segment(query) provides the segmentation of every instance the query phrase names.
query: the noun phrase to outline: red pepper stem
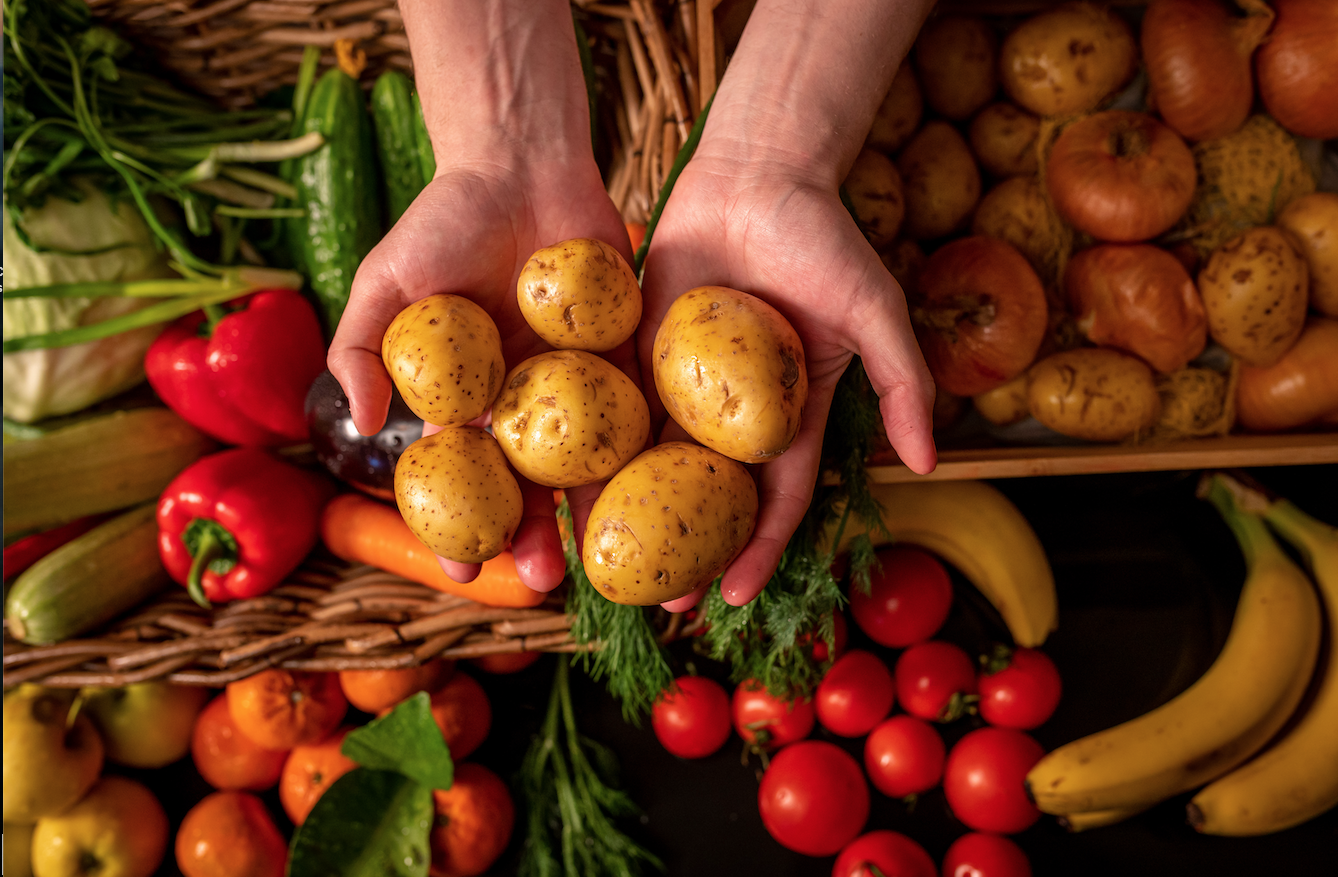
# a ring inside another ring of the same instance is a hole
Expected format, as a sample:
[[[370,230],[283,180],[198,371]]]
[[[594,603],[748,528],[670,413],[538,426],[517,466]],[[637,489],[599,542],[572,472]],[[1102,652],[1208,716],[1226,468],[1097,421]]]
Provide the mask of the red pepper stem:
[[[202,309],[204,313],[210,334],[221,320],[226,316],[225,310],[218,304],[207,304]]]
[[[227,548],[211,529],[205,529],[201,534],[188,576],[188,592],[195,602],[205,608],[211,608],[211,604],[204,592],[202,582],[203,574],[211,562],[224,556]]]

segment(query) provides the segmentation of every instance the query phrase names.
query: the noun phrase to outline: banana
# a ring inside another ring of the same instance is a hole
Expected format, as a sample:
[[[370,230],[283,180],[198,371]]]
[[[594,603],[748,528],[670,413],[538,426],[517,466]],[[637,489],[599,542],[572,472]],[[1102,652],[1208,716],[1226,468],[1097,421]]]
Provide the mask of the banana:
[[[882,523],[893,541],[912,543],[934,552],[960,570],[998,610],[1017,645],[1028,647],[1039,646],[1057,625],[1057,602],[1053,575],[1045,553],[1035,533],[1015,505],[993,486],[977,481],[942,481],[870,485],[870,490],[882,508]],[[889,541],[886,535],[871,532],[858,516],[850,515],[841,534],[837,552],[845,550],[857,535],[868,534],[876,546]],[[825,535],[828,544],[834,536],[835,527]]]
[[[1130,809],[1116,809],[1070,813],[1058,817],[1059,824],[1070,833],[1077,833],[1095,828],[1103,827],[1121,822],[1144,811],[1144,806]]]
[[[1211,667],[1194,685],[1169,702],[1137,719],[1066,745],[1046,755],[1026,776],[1029,792],[1042,812],[1061,814],[1133,808],[1159,801],[1221,776],[1251,756],[1269,740],[1289,718],[1307,687],[1317,656],[1321,633],[1318,601],[1307,577],[1282,551],[1259,518],[1239,511],[1230,492],[1215,480],[1208,494],[1238,538],[1246,559],[1247,575],[1227,642]]]
[[[1302,554],[1318,586],[1328,619],[1330,648],[1326,665],[1320,668],[1316,695],[1297,723],[1278,742],[1255,759],[1205,787],[1188,804],[1190,822],[1199,832],[1216,835],[1244,836],[1276,832],[1304,822],[1338,804],[1338,646],[1333,645],[1338,639],[1338,529],[1313,519],[1288,501],[1270,503],[1263,518]]]

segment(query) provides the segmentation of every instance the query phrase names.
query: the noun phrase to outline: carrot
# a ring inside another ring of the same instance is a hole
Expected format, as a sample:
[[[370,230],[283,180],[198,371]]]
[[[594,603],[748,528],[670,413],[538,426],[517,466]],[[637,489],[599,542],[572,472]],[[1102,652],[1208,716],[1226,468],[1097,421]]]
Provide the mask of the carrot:
[[[423,584],[434,589],[497,607],[532,607],[543,601],[546,595],[530,589],[523,584],[517,572],[513,555],[507,551],[483,563],[481,572],[473,582],[459,583],[448,577],[440,567],[434,554],[410,530],[395,507],[356,493],[348,493],[336,497],[325,506],[320,524],[322,540],[331,552],[344,560],[368,564]]]
[[[646,233],[646,224],[637,222],[625,222],[625,226],[634,252],[638,250],[644,240]]]

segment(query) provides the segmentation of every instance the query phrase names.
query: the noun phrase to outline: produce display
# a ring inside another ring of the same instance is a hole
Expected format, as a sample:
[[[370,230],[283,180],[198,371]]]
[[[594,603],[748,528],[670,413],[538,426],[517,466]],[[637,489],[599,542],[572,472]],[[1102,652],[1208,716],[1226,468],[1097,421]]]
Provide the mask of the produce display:
[[[715,583],[752,537],[762,507],[754,467],[788,451],[806,417],[808,370],[798,333],[777,309],[743,288],[685,288],[662,319],[640,387],[609,357],[643,325],[639,277],[659,215],[711,111],[692,76],[695,7],[575,5],[591,98],[596,150],[637,249],[631,265],[605,240],[558,240],[531,255],[515,283],[520,313],[551,350],[508,362],[493,318],[462,291],[408,303],[385,331],[381,357],[395,389],[385,427],[363,437],[324,358],[360,262],[432,179],[436,165],[411,77],[352,37],[292,54],[296,83],[229,110],[182,89],[79,0],[5,0],[4,873],[47,877],[103,871],[137,877],[592,875],[715,873],[1027,877],[1138,855],[1179,872],[1234,856],[1219,836],[1248,837],[1240,867],[1331,830],[1338,812],[1338,523],[1325,466],[1289,479],[1297,505],[1238,470],[1121,483],[953,480],[874,483],[871,467],[885,447],[878,398],[857,359],[836,387],[814,499],[765,591],[745,607],[728,605]],[[991,16],[933,13],[899,70],[842,188],[843,200],[907,298],[912,326],[939,392],[934,427],[941,442],[1149,443],[1239,432],[1326,431],[1338,420],[1338,198],[1332,177],[1338,89],[1330,61],[1338,20],[1321,0],[1154,0],[1136,9],[1079,0]],[[566,580],[547,595],[524,587],[510,540],[550,489],[566,558]],[[603,484],[579,539],[564,489]],[[693,108],[644,144],[632,144],[675,104]],[[662,101],[628,127],[633,85]],[[652,416],[666,415],[688,440],[655,442]],[[479,566],[471,582],[455,581],[439,559]],[[618,118],[622,141],[602,144],[601,117]],[[706,589],[686,612],[660,605]]]

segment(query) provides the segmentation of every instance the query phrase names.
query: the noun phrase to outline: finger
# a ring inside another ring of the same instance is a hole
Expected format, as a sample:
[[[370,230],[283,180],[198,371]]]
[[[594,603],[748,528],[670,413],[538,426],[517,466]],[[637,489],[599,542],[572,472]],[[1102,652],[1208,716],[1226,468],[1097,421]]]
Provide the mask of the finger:
[[[566,489],[565,493],[573,519],[575,544],[579,550],[583,544],[587,521],[592,510],[594,504],[607,482],[599,483]]]
[[[512,540],[512,550],[521,581],[532,590],[546,592],[553,590],[564,580],[566,569],[561,540],[556,521],[552,489],[534,483],[525,478],[518,478],[521,487],[523,503],[522,519]]]
[[[461,563],[449,560],[438,555],[437,558],[439,565],[446,575],[454,581],[463,584],[471,582],[480,574],[482,564]]]
[[[701,601],[710,585],[708,584],[700,587],[688,594],[682,597],[662,603],[661,607],[670,612],[685,612],[695,607]]]

